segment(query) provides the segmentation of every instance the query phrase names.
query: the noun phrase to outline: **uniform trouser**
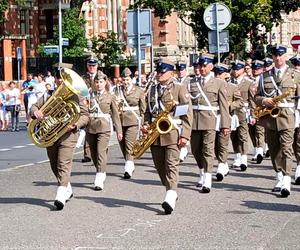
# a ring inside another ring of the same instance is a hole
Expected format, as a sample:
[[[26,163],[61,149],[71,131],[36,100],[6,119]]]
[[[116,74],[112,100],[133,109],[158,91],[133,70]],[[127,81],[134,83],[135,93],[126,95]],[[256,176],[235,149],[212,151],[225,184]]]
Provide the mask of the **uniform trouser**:
[[[151,151],[154,163],[162,183],[166,188],[166,190],[174,190],[177,188],[179,172],[179,155],[180,151],[178,145],[174,144],[175,145],[162,146],[152,145],[151,147]]]
[[[87,142],[89,143],[91,152],[91,157],[95,166],[97,172],[102,172],[102,173],[106,172],[107,168],[107,158],[108,148],[110,137],[110,132],[103,133],[91,134],[87,132],[86,134]]]
[[[246,120],[244,121],[239,121],[240,125],[237,129],[237,130],[231,132],[231,139],[234,151],[234,153],[236,153],[247,154],[248,148],[247,144],[248,138],[248,125]]]
[[[219,163],[225,163],[227,162],[228,154],[228,148],[229,144],[230,134],[226,135],[226,136],[221,132],[217,131],[216,133],[215,142],[215,154],[217,159]]]
[[[86,135],[84,142],[84,158],[90,158],[91,160],[91,153],[90,146],[87,140],[87,136]]]
[[[213,169],[214,151],[214,146],[216,134],[216,130],[192,130],[191,139],[191,148],[192,154],[193,154],[198,166],[200,169],[204,168],[204,172],[208,173],[212,173]]]
[[[290,176],[293,163],[292,158],[293,154],[292,143],[293,145],[294,135],[294,129],[288,129],[279,131],[266,129],[267,137],[267,141],[272,162],[273,166],[273,167],[276,172],[281,171],[283,172],[283,175],[287,175]]]
[[[253,125],[248,124],[249,130],[249,134],[254,147],[261,148],[263,148],[265,140],[265,130],[263,126],[257,124]]]
[[[47,147],[47,154],[49,158],[51,167],[52,170],[57,179],[59,187],[60,186],[67,186],[67,185],[70,181],[70,177],[71,173],[73,156],[78,138],[78,132],[69,132],[64,135],[50,147]]]
[[[136,141],[138,132],[138,125],[133,125],[135,126],[128,126],[122,127],[123,133],[123,138],[119,143],[121,150],[126,161],[128,160],[133,161],[134,159],[131,153],[133,146]]]
[[[298,134],[300,129],[298,128],[295,129],[294,138],[293,147],[294,153],[297,163],[298,166],[300,163],[300,140],[296,137],[298,137],[297,134]]]

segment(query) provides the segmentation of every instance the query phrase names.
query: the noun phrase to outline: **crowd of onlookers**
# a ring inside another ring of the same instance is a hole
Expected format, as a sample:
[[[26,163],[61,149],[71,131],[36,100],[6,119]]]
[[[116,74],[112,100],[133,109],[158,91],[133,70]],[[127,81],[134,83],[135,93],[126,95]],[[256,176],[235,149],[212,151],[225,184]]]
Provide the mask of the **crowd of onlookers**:
[[[14,81],[0,83],[0,130],[5,131],[9,129],[12,131],[19,131],[19,116],[21,111],[21,107],[25,106],[26,122],[28,123],[30,119],[28,115],[28,111],[33,104],[48,91],[54,90],[55,86],[55,79],[52,75],[50,71],[48,71],[46,76],[39,74],[35,76],[32,74],[28,74],[26,80],[21,83],[18,83]]]

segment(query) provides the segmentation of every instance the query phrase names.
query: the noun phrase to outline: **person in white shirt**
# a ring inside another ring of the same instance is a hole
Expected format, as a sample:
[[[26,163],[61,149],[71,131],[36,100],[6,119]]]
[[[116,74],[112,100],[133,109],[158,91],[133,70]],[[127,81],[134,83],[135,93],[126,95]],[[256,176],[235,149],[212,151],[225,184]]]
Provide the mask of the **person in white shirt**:
[[[6,92],[6,111],[10,112],[11,118],[11,131],[19,131],[19,114],[21,106],[21,102],[20,97],[21,99],[20,90],[16,87],[16,83],[13,81],[12,81],[8,84],[8,88]]]
[[[0,130],[7,130],[8,125],[9,121],[9,115],[5,108],[6,106],[6,92],[4,87],[4,83],[0,83]]]
[[[51,75],[53,74],[49,71],[47,71],[47,76],[45,78],[45,82],[50,84],[51,85],[51,89],[54,90],[55,86],[55,80],[54,76]]]

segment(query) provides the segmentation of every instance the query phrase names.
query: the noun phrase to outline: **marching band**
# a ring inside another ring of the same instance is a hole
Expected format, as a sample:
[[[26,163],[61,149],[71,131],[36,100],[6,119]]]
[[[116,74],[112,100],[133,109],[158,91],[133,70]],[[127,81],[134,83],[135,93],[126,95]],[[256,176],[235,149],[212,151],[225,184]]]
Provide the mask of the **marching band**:
[[[180,164],[184,164],[189,146],[199,168],[200,178],[196,184],[202,193],[210,193],[212,189],[214,158],[218,160],[216,176],[217,181],[223,181],[231,167],[238,167],[242,172],[248,169],[249,137],[255,150],[252,160],[259,165],[269,153],[276,176],[273,192],[279,192],[282,197],[288,197],[291,193],[291,181],[294,153],[297,163],[294,183],[300,184],[300,145],[299,112],[300,106],[298,102],[300,94],[300,57],[296,56],[290,59],[292,66],[288,66],[287,47],[275,44],[271,49],[272,58],[247,62],[240,60],[233,61],[230,65],[221,63],[214,64],[215,60],[214,55],[202,53],[194,64],[194,75],[188,75],[185,62],[173,62],[166,59],[160,60],[147,86],[141,88],[134,83],[131,70],[126,67],[122,73],[122,82],[111,88],[106,75],[97,69],[83,77],[89,89],[84,106],[76,93],[73,97],[79,104],[81,111],[79,120],[72,126],[67,134],[58,139],[53,146],[47,147],[51,167],[58,182],[57,194],[54,203],[58,210],[63,209],[67,200],[73,196],[70,183],[71,165],[79,127],[86,127],[86,147],[91,153],[84,158],[91,158],[96,170],[94,190],[103,190],[106,176],[108,145],[111,134],[115,131],[125,160],[124,179],[132,178],[136,163],[132,151],[134,145],[142,135],[160,132],[151,144],[150,149],[155,167],[166,191],[162,206],[165,214],[171,214],[174,210],[178,198],[177,189]],[[40,109],[43,103],[42,99],[31,108],[31,118],[36,119],[46,119]],[[235,155],[234,163],[229,163],[227,158],[230,138]],[[87,65],[91,68],[98,63],[96,58],[88,58]]]

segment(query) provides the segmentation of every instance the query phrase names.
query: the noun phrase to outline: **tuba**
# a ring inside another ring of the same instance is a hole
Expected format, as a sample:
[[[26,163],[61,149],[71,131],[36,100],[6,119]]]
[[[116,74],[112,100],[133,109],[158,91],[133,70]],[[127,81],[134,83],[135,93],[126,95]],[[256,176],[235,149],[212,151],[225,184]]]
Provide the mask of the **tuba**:
[[[171,119],[170,114],[176,104],[176,102],[172,100],[172,101],[166,104],[165,106],[165,110],[161,112],[151,124],[149,129],[147,133],[142,136],[139,140],[135,142],[132,149],[131,154],[134,158],[135,159],[139,158],[155,141],[161,134],[165,134],[169,133],[172,129],[173,128]]]
[[[276,96],[272,99],[275,103],[275,107],[271,108],[266,107],[262,106],[258,106],[254,109],[253,114],[254,118],[258,119],[264,116],[269,115],[273,118],[277,118],[279,115],[281,111],[281,110],[277,105],[280,101],[293,94],[293,89],[291,88],[286,92],[278,96]]]
[[[67,68],[63,68],[60,73],[62,78],[62,83],[53,94],[40,109],[44,114],[44,119],[42,120],[34,119],[29,123],[28,128],[28,132],[30,137],[34,144],[38,146],[43,148],[51,146],[62,136],[68,131],[70,125],[72,125],[78,121],[80,117],[80,108],[77,102],[69,99],[74,95],[88,96],[88,89],[86,85],[84,80],[74,71]]]

